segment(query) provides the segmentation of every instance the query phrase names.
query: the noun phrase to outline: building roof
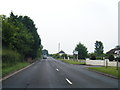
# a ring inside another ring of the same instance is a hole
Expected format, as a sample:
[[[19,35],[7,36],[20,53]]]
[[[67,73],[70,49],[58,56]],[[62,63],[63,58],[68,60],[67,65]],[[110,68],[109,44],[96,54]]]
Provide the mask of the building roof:
[[[117,50],[120,50],[120,48],[116,48],[112,49],[109,51],[105,53],[107,54],[115,54],[116,49]]]
[[[59,54],[62,53],[60,54],[65,54],[65,52],[61,50],[59,53]]]

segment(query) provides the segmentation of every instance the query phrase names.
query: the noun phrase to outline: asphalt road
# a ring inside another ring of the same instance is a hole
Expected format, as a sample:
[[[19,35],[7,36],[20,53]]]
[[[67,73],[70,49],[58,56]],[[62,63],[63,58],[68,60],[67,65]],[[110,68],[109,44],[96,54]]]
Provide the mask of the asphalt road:
[[[7,79],[2,82],[3,88],[118,88],[118,80],[107,76],[102,75],[98,73],[90,71],[84,68],[85,67],[87,66],[83,65],[75,65],[64,63],[58,60],[52,59],[54,58],[48,57],[50,58],[38,61],[34,64],[28,68],[22,71]]]

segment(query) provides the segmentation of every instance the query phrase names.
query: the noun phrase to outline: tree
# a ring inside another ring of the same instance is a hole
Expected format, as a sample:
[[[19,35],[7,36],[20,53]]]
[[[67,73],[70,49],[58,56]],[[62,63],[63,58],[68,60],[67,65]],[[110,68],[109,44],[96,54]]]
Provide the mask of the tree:
[[[32,45],[32,49],[33,49],[31,53],[30,51],[30,54],[27,56],[31,56],[35,58],[37,56],[37,52],[40,47],[41,43],[41,40],[37,32],[37,28],[35,26],[34,21],[27,16],[22,17],[24,16],[19,16],[18,19],[20,21],[24,24],[28,31],[28,32],[32,33],[32,35],[34,39],[34,43]],[[32,55],[29,55],[31,54],[32,52]]]
[[[43,46],[41,45],[40,44],[40,48],[39,48],[37,53],[37,57],[40,57],[41,59],[42,53]]]
[[[2,23],[2,45],[4,49],[8,48],[8,49],[18,52],[21,56],[22,57],[25,59],[29,58],[28,57],[32,58],[36,58],[37,56],[41,56],[40,54],[42,53],[41,40],[37,32],[37,28],[35,26],[34,21],[27,16],[22,16],[14,15],[13,12],[11,12],[10,17],[3,16]]]
[[[78,59],[85,59],[87,56],[87,51],[88,53],[87,49],[83,44],[79,43],[79,45],[78,43],[75,49],[77,52],[78,50]]]
[[[102,55],[104,50],[102,49],[104,49],[103,44],[101,41],[96,41],[95,46],[95,51],[94,51],[98,56]]]

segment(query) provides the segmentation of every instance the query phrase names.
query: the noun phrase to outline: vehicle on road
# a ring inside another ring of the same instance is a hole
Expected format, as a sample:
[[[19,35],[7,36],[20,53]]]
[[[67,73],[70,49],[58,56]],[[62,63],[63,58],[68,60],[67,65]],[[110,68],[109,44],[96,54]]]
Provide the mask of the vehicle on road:
[[[45,55],[44,54],[43,59],[47,59],[47,56]]]

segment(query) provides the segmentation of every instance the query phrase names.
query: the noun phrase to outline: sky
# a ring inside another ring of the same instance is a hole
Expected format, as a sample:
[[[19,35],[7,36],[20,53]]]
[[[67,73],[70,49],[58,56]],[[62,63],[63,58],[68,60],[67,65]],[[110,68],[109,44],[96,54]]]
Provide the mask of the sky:
[[[71,55],[73,51],[78,43],[80,42],[86,46],[89,53],[94,52],[95,44],[96,41],[101,41],[103,44],[104,48],[104,52],[106,52],[118,45],[118,1],[120,1],[120,0],[3,0],[1,1],[0,10],[0,14],[3,14],[9,16],[11,10],[14,14],[19,15],[28,16],[33,20],[36,25],[38,29],[37,31],[40,36],[42,45],[44,49],[47,49],[49,53],[57,53],[58,51],[58,45],[60,42],[60,50],[62,50],[66,53]]]

